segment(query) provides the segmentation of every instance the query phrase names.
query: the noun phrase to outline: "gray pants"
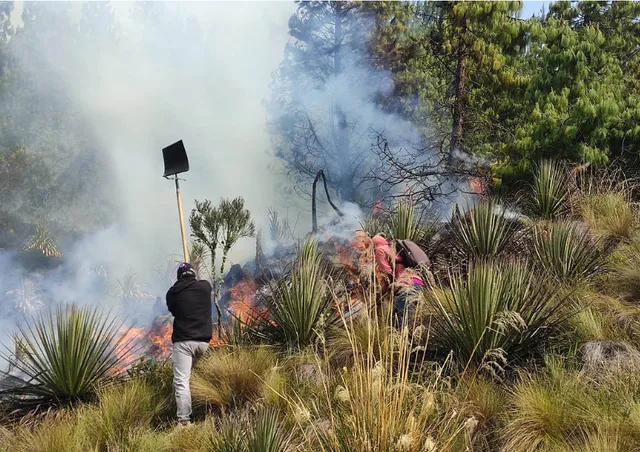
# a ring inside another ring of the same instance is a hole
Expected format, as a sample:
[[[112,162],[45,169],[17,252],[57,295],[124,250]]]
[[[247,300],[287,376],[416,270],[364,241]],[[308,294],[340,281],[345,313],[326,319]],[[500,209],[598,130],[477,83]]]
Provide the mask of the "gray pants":
[[[177,417],[179,421],[189,421],[192,413],[192,408],[190,386],[190,378],[192,368],[208,349],[209,344],[205,342],[191,341],[182,341],[173,344],[172,360],[173,366],[173,385],[177,408]]]

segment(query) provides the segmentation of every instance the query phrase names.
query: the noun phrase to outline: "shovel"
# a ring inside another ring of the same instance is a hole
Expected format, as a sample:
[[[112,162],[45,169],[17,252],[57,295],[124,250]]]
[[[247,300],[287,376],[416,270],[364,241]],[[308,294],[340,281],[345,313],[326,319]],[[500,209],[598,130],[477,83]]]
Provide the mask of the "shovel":
[[[184,262],[189,262],[189,258],[183,217],[182,206],[179,184],[178,174],[189,171],[189,164],[185,148],[182,139],[163,149],[164,168],[165,168],[163,176],[167,179],[173,179],[175,182],[179,219],[181,230]]]

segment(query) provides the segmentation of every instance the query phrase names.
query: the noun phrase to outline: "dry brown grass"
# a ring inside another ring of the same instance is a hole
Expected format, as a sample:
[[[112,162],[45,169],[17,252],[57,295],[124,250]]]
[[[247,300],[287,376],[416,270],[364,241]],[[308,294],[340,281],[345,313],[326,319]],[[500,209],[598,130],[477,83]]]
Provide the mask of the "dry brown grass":
[[[271,391],[265,382],[274,381],[274,373],[277,373],[276,358],[272,351],[262,347],[255,348],[219,349],[214,351],[200,361],[194,371],[191,381],[191,388],[194,405],[218,408],[237,405],[271,395]]]

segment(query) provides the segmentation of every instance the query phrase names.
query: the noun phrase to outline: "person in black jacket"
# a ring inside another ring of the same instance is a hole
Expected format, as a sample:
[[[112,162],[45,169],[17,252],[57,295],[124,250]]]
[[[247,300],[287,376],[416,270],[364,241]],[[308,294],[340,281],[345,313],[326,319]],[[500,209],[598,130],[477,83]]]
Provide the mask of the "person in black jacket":
[[[196,279],[195,271],[189,263],[182,263],[177,270],[177,281],[169,290],[166,295],[167,307],[174,317],[172,337],[173,347],[172,359],[174,376],[173,381],[174,391],[177,407],[177,417],[180,425],[189,424],[192,412],[190,385],[191,369],[207,350],[213,334],[211,293],[213,288],[208,281]]]

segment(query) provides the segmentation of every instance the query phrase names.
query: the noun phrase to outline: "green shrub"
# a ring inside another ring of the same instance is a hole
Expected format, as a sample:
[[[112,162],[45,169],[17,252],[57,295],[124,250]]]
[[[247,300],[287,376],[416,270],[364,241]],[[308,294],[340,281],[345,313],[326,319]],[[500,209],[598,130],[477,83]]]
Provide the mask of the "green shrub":
[[[550,220],[557,218],[564,214],[567,210],[567,202],[569,198],[569,180],[567,171],[560,163],[553,161],[545,160],[538,165],[534,174],[529,201],[527,205],[529,214],[535,217]]]
[[[267,312],[255,326],[255,333],[267,342],[295,348],[300,348],[315,344],[324,334],[328,327],[336,322],[337,318],[332,309],[333,299],[328,280],[328,270],[322,256],[318,253],[317,244],[309,240],[301,246],[291,274],[272,286],[273,291],[272,295],[266,298],[267,306]]]
[[[123,343],[122,324],[113,319],[109,319],[97,308],[69,305],[57,307],[55,311],[40,314],[32,323],[19,327],[19,333],[16,337],[17,352],[2,357],[25,375],[14,379],[18,385],[2,392],[13,403],[21,409],[29,409],[39,406],[63,405],[74,401],[85,400],[93,396],[98,385],[124,371],[123,364],[131,351],[129,344]]]
[[[455,276],[450,279],[449,286],[450,290],[434,292],[434,297],[425,297],[425,303],[431,303],[432,317],[430,344],[446,354],[452,351],[454,360],[462,367],[469,365],[477,366],[485,365],[489,370],[495,366],[500,367],[507,362],[531,354],[547,341],[562,317],[559,311],[562,301],[554,292],[553,288],[541,278],[526,264],[519,262],[501,263],[476,263],[471,266],[466,276]]]
[[[532,239],[533,257],[539,269],[551,275],[560,282],[571,284],[586,280],[603,271],[609,249],[604,239],[592,237],[589,232],[579,224],[566,223],[554,223],[534,228]]]
[[[518,228],[518,223],[509,216],[506,208],[497,206],[493,200],[481,201],[477,206],[464,214],[456,207],[451,223],[452,241],[451,245],[470,258],[484,258],[497,256],[505,250],[511,243]]]

